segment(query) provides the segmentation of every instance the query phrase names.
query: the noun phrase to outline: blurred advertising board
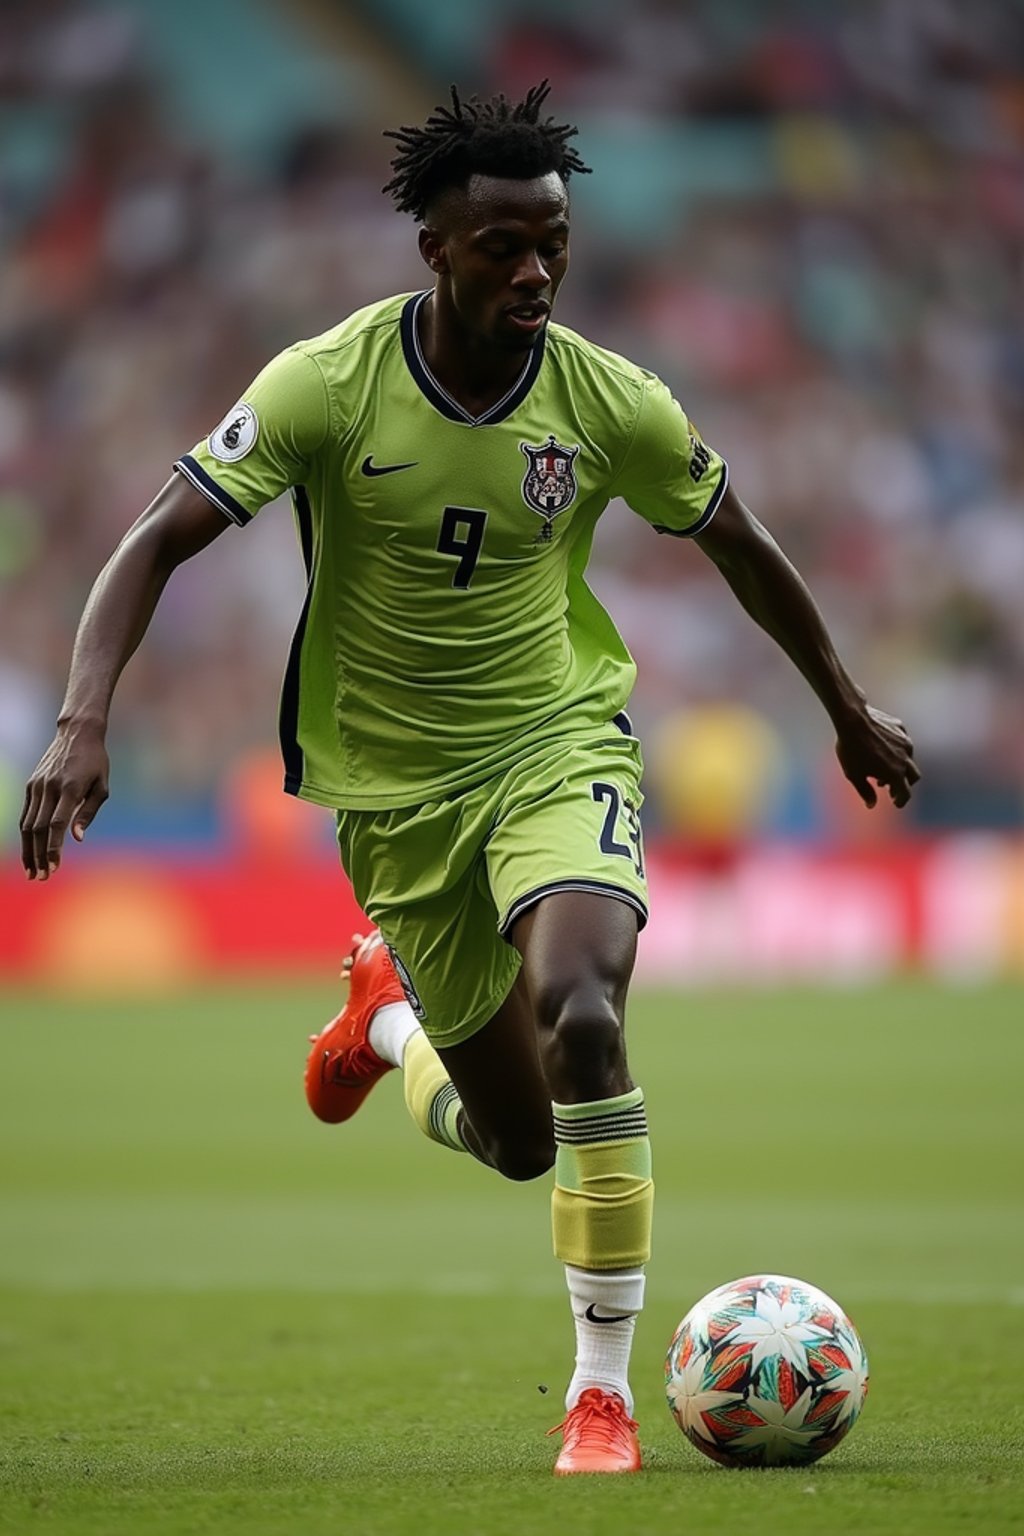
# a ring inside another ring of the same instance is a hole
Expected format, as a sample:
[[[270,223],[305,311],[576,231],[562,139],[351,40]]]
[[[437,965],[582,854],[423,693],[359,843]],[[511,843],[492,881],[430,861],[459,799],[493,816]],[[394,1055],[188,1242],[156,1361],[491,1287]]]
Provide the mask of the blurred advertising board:
[[[765,984],[798,981],[850,985],[913,970],[961,982],[1024,974],[1024,839],[961,834],[927,842],[842,849],[765,844],[712,853],[656,844],[648,852],[652,918],[640,941],[636,979],[650,985]],[[0,867],[0,979],[70,991],[165,991],[213,976],[283,973],[335,975],[350,934],[364,922],[335,861],[313,854],[292,860],[237,857],[164,861],[96,852],[86,859],[69,859],[55,880],[29,884],[12,862]]]

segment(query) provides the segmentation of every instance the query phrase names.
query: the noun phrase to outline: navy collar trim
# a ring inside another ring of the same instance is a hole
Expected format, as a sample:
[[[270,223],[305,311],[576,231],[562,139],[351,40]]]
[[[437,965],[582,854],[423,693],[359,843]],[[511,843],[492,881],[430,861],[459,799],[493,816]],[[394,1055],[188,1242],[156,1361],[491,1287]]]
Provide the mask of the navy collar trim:
[[[496,424],[510,416],[530,392],[542,365],[546,341],[546,330],[532,349],[520,376],[503,398],[479,416],[473,417],[441,386],[428,367],[419,341],[418,326],[419,313],[431,290],[410,297],[404,306],[401,317],[401,340],[406,363],[415,382],[429,403],[445,417],[464,425],[477,426]]]

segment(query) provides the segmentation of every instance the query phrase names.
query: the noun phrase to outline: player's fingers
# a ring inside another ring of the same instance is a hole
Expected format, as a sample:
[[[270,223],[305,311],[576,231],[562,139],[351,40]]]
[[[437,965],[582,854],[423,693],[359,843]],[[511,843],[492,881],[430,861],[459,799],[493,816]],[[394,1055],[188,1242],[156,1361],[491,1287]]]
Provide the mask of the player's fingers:
[[[866,776],[851,777],[851,782],[867,808],[874,808],[877,803],[877,792],[874,786]]]
[[[22,808],[19,820],[19,827],[23,832],[29,824],[34,785],[34,780],[30,779],[26,784]]]
[[[44,781],[41,786],[40,794],[36,804],[30,834],[33,860],[37,879],[46,880],[50,872],[47,855],[50,822],[58,797],[57,787]]]
[[[918,767],[912,758],[908,758],[898,769],[881,781],[887,785],[893,804],[901,809],[908,804],[911,798],[913,785],[918,782],[921,776]]]
[[[910,784],[903,778],[893,779],[889,787],[890,796],[895,807],[901,809],[908,803],[911,797]]]
[[[20,823],[22,852],[22,862],[29,879],[35,880],[38,873],[35,856],[35,848],[33,829],[42,792],[40,783],[34,779],[27,784],[24,805]]]
[[[60,794],[45,827],[46,844],[45,855],[48,873],[54,873],[60,865],[62,847],[69,820],[79,799],[79,791],[65,788]]]
[[[102,780],[95,780],[74,813],[72,831],[76,841],[82,842],[86,831],[110,793]]]

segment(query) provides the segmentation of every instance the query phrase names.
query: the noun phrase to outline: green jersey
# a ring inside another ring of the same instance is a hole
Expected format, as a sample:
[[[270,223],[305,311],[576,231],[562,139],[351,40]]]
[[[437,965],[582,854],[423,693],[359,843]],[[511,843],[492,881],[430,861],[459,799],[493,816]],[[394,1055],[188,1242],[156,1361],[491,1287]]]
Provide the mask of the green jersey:
[[[624,709],[636,668],[612,621],[584,581],[596,520],[616,495],[661,532],[690,536],[707,526],[725,490],[727,467],[701,440],[660,379],[559,325],[551,324],[506,396],[477,419],[469,416],[432,376],[419,345],[417,316],[427,294],[391,298],[360,311],[320,337],[294,345],[272,360],[211,435],[174,466],[233,521],[244,526],[262,506],[290,488],[309,585],[285,672],[280,721],[286,790],[322,805],[359,809],[416,805],[479,782],[552,737],[582,741]]]

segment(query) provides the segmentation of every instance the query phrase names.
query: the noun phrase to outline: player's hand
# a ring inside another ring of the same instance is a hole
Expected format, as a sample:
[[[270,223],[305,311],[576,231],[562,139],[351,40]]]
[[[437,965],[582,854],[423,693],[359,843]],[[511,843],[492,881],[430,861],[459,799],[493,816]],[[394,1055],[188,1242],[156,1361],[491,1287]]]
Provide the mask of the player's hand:
[[[836,753],[844,773],[868,808],[873,808],[879,799],[875,785],[887,788],[894,805],[901,808],[907,804],[920,773],[913,757],[913,744],[902,721],[867,705],[837,731]]]
[[[87,828],[108,796],[109,762],[104,743],[104,732],[97,726],[61,726],[28,782],[20,824],[22,843],[22,861],[29,879],[45,880],[59,868],[64,838],[69,826],[76,841],[82,841]]]

